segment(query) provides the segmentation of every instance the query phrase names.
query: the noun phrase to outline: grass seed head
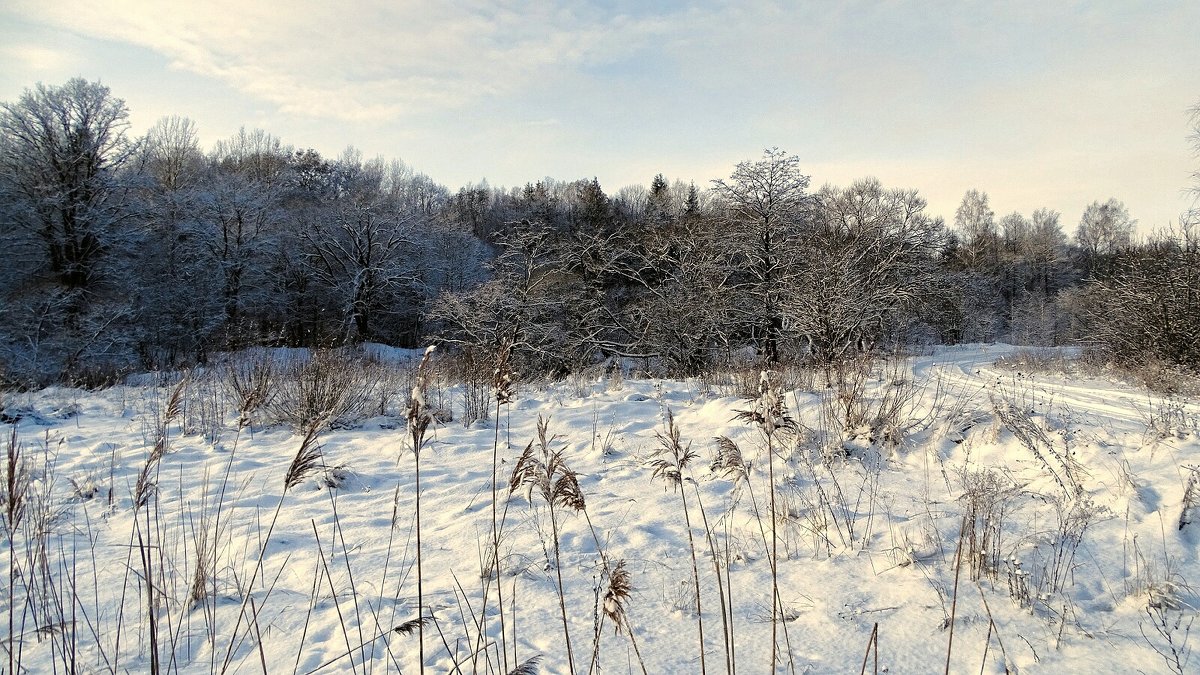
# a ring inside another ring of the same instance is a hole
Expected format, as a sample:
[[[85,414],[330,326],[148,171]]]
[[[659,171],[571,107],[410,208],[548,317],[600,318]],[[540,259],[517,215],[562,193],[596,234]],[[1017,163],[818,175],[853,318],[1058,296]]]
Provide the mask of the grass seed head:
[[[536,675],[539,671],[538,666],[542,658],[540,654],[532,657],[523,662],[510,671],[507,675]]]
[[[630,576],[623,560],[619,560],[612,570],[609,579],[609,586],[605,594],[603,604],[603,610],[605,614],[614,624],[614,632],[620,632],[627,624],[627,605],[631,596],[632,588],[630,581]]]
[[[301,482],[309,475],[321,466],[321,449],[316,440],[318,432],[324,422],[323,418],[312,423],[290,465],[284,481],[284,490],[289,490]]]
[[[411,619],[398,625],[393,628],[393,632],[401,635],[410,636],[416,632],[418,628],[426,626],[433,621],[431,616],[423,616],[417,618]]]
[[[531,499],[533,489],[537,487],[545,499],[550,500],[550,487],[548,479],[548,471],[542,460],[535,455],[533,442],[531,441],[523,451],[514,469],[509,482],[510,487],[509,491],[510,495],[523,487],[528,488],[527,499]]]
[[[424,393],[430,379],[429,364],[432,355],[437,347],[431,345],[426,350],[417,368],[416,380],[409,399],[406,417],[411,437],[413,453],[418,455],[423,444],[425,435],[432,420],[432,416],[429,412]]]
[[[578,482],[577,474],[566,466],[561,457],[556,455],[551,465],[557,467],[550,474],[558,476],[554,481],[551,492],[551,498],[556,505],[569,508],[575,511],[583,511],[586,506],[584,497]]]
[[[735,418],[751,424],[758,425],[766,434],[772,434],[781,429],[790,430],[796,430],[796,423],[789,415],[782,392],[779,385],[777,376],[770,371],[765,370],[760,373],[759,393],[757,398],[749,399],[750,409],[736,411]]]
[[[649,464],[653,469],[652,478],[662,478],[677,486],[681,485],[683,472],[699,455],[691,449],[691,444],[683,445],[679,428],[674,419],[673,413],[668,408],[666,432],[656,432],[661,447],[658,452],[659,457]]]
[[[502,405],[510,402],[515,394],[515,381],[516,375],[511,366],[511,343],[506,341],[497,354],[497,364],[493,374],[493,386],[497,402]]]
[[[717,447],[716,453],[710,465],[711,472],[737,481],[749,475],[749,470],[739,446],[731,438],[720,436],[715,439]]]

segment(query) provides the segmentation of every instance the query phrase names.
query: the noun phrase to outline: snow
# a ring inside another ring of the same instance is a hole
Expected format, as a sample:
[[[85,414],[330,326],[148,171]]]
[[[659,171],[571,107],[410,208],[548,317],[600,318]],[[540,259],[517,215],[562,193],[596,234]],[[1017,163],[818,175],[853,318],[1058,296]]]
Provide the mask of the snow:
[[[1169,400],[1119,382],[1052,374],[1018,373],[992,365],[1015,347],[976,345],[937,349],[867,383],[869,396],[908,386],[898,447],[855,427],[830,449],[822,391],[791,390],[785,400],[804,432],[778,446],[779,586],[786,619],[778,672],[857,673],[876,623],[881,672],[924,673],[944,670],[953,612],[952,672],[1065,672],[1164,671],[1171,644],[1150,624],[1157,614],[1195,616],[1198,523],[1178,529],[1185,492],[1200,446],[1200,408],[1195,401]],[[24,669],[46,673],[64,662],[63,644],[75,643],[80,671],[148,671],[150,638],[135,521],[154,548],[160,664],[169,671],[204,672],[236,672],[322,671],[418,671],[417,637],[390,630],[418,615],[414,531],[414,461],[401,412],[318,436],[324,467],[285,493],[284,477],[304,435],[282,426],[237,428],[235,410],[224,415],[218,440],[171,425],[152,504],[135,512],[131,493],[155,441],[155,420],[172,390],[146,379],[97,392],[54,388],[5,398],[31,472],[30,520],[43,494],[48,569],[71,626],[41,630],[59,617],[23,610],[25,584],[34,578],[31,529],[20,529],[0,554],[0,578],[7,582],[17,561],[13,598],[2,602],[0,625],[13,625]],[[699,673],[696,625],[690,602],[691,560],[679,496],[649,468],[669,411],[700,459],[684,474],[701,581],[707,669],[725,669],[718,588],[694,496],[699,494],[718,547],[729,546],[728,584],[738,669],[768,670],[771,628],[768,494],[765,438],[736,415],[753,405],[722,384],[648,379],[601,380],[521,387],[499,417],[502,575],[510,649],[508,667],[540,653],[542,673],[567,673],[548,510],[539,495],[508,494],[508,477],[542,417],[583,489],[587,516],[558,508],[562,574],[576,670],[586,672],[592,657],[593,611],[604,604],[598,539],[609,561],[625,560],[634,586],[626,611],[649,673]],[[491,537],[493,421],[464,426],[458,421],[431,426],[421,457],[424,593],[438,625],[425,626],[425,664],[431,673],[471,667],[476,615],[483,605],[481,571]],[[1006,487],[995,575],[972,580],[959,542],[968,487],[987,471]],[[735,440],[751,465],[749,490],[707,469],[717,435]],[[641,672],[628,639],[606,623],[601,633],[599,672]],[[202,531],[215,551],[215,592],[191,607],[187,599]],[[1040,457],[1000,417],[1001,408],[1029,423]],[[494,590],[487,604],[487,636],[500,639]],[[503,672],[495,645],[477,671]],[[413,349],[394,360],[409,362],[438,355]],[[1023,602],[1013,583],[1031,585],[1031,602]],[[250,604],[239,587],[254,577]],[[1073,555],[1069,538],[1085,524]],[[1167,627],[1177,646],[1187,638]]]

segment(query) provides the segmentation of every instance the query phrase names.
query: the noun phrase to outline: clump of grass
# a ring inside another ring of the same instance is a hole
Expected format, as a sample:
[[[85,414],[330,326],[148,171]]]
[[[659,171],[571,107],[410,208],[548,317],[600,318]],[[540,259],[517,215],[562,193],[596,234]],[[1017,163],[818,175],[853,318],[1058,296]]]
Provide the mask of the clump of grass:
[[[1163,660],[1170,672],[1178,673],[1195,672],[1188,669],[1192,656],[1191,631],[1196,615],[1196,607],[1183,596],[1194,596],[1194,590],[1177,570],[1177,561],[1167,556],[1161,566],[1152,560],[1147,560],[1135,546],[1135,554],[1138,565],[1138,579],[1135,585],[1135,591],[1146,593],[1143,608],[1145,616],[1139,622],[1139,629],[1145,641]]]
[[[272,405],[277,391],[276,387],[279,374],[279,367],[269,350],[253,350],[229,361],[224,367],[224,383],[234,400],[239,414],[237,421],[238,427],[242,428],[250,425],[254,417],[259,411]]]
[[[281,370],[275,379],[277,391],[267,408],[273,418],[301,430],[309,428],[314,420],[321,420],[330,427],[351,425],[364,417],[376,399],[374,392],[379,381],[360,360],[332,350],[316,350],[306,359],[300,360]]]
[[[1063,591],[1074,574],[1074,561],[1076,553],[1087,531],[1106,510],[1084,495],[1070,499],[1059,499],[1054,502],[1058,524],[1057,532],[1051,547],[1051,553],[1047,576],[1050,592],[1058,593]]]
[[[207,526],[203,525],[199,528],[193,527],[191,534],[194,550],[193,556],[194,565],[186,599],[186,605],[188,609],[193,609],[201,605],[207,598],[210,584],[213,578],[214,570],[212,570],[212,549]]]
[[[1079,363],[1090,373],[1117,378],[1163,395],[1200,396],[1200,373],[1194,368],[1149,357],[1126,363],[1114,362],[1109,355],[1101,351],[1090,350],[1085,352]]]
[[[888,359],[878,360],[868,353],[853,359],[848,359],[833,365],[829,373],[831,389],[822,395],[822,426],[827,431],[825,441],[827,454],[846,454],[850,442],[864,440],[889,452],[894,452],[900,448],[907,436],[920,422],[914,419],[917,402],[921,399],[916,384],[901,359]],[[874,389],[869,383],[878,372],[879,386]]]
[[[1044,348],[1020,349],[1009,355],[996,359],[994,366],[1012,371],[1019,371],[1029,373],[1043,373],[1058,374],[1071,373],[1073,362],[1061,349]]]
[[[1001,545],[1004,522],[1011,501],[1019,489],[1012,481],[997,471],[991,470],[972,471],[964,470],[961,477],[964,491],[960,499],[963,503],[966,544],[965,553],[971,581],[976,581],[985,576],[994,580],[998,576],[1001,559]]]
[[[227,394],[228,388],[219,372],[211,369],[205,369],[196,372],[188,389],[189,394],[186,399],[181,427],[185,435],[202,434],[209,443],[215,446],[219,441],[224,430],[227,404],[228,398]],[[245,426],[239,423],[239,429]]]
[[[1084,491],[1081,482],[1083,470],[1065,449],[1058,448],[1045,431],[1030,415],[1030,406],[1021,404],[1018,395],[1001,391],[992,397],[993,409],[997,417],[1004,426],[1009,429],[1019,442],[1035,456],[1061,489],[1066,498],[1071,499],[1082,495]]]
[[[494,371],[489,367],[492,361],[483,350],[469,346],[463,348],[448,365],[450,377],[462,383],[462,424],[468,427],[476,421],[488,419],[490,412],[490,401],[495,383]]]
[[[1148,443],[1152,443],[1173,438],[1185,439],[1191,433],[1200,431],[1200,427],[1195,429],[1189,428],[1200,423],[1190,420],[1184,400],[1170,395],[1156,399],[1153,395],[1148,397],[1147,409],[1143,414],[1144,421],[1146,426],[1145,438]]]

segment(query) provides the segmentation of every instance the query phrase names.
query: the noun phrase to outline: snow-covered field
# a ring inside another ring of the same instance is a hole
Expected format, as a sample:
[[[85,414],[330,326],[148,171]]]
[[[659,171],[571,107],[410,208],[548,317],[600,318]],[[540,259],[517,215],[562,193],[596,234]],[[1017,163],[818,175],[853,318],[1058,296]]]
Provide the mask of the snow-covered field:
[[[925,673],[950,672],[1167,672],[1200,670],[1200,654],[1185,663],[1198,583],[1200,406],[1111,381],[1009,370],[993,364],[1010,346],[944,348],[885,367],[832,393],[819,374],[784,373],[785,403],[799,430],[774,435],[780,611],[778,672],[858,673],[876,624],[879,638],[866,672]],[[167,425],[162,458],[144,474],[175,384],[144,380],[96,392],[60,389],[5,395],[4,449],[14,437],[24,469],[3,496],[26,484],[24,513],[0,554],[5,658],[28,672],[311,672],[419,672],[418,634],[392,630],[418,616],[414,460],[404,416],[404,392],[379,402],[384,414],[319,434],[320,465],[285,492],[285,479],[304,435],[284,425],[237,425],[237,412],[215,378],[194,377],[181,392],[181,410]],[[678,381],[613,376],[522,388],[499,415],[502,631],[494,582],[484,592],[492,527],[494,418],[464,426],[459,419],[433,425],[421,454],[422,591],[433,619],[423,627],[427,671],[504,672],[540,654],[540,673],[570,672],[557,589],[560,572],[576,672],[643,672],[629,637],[605,618],[595,650],[595,621],[607,590],[605,571],[623,560],[633,588],[624,606],[646,673],[701,672],[688,533],[681,496],[670,481],[653,477],[669,414],[697,457],[681,473],[697,558],[707,671],[727,671],[724,623],[729,624],[737,670],[770,671],[772,620],[770,485],[766,435],[738,414],[755,408],[729,379]],[[550,445],[576,474],[586,508],[556,507],[557,528],[541,495],[508,484],[520,454],[536,437],[539,418],[547,419]],[[744,455],[749,477],[711,467],[719,436],[733,440]],[[462,386],[444,381],[435,394],[461,417]]]

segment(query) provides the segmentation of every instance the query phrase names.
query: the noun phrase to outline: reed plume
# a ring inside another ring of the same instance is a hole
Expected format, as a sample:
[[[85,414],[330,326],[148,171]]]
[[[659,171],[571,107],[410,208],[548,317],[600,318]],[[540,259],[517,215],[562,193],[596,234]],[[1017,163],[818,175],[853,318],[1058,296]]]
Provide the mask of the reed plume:
[[[509,495],[524,487],[530,502],[535,490],[549,506],[554,549],[560,610],[570,671],[572,675],[576,672],[565,604],[565,594],[562,580],[558,510],[564,508],[579,512],[585,509],[586,504],[578,482],[578,476],[567,464],[562,455],[562,447],[556,450],[551,447],[558,437],[548,437],[548,420],[539,416],[537,427],[537,439],[528,444],[519,459],[510,478],[509,485]]]

